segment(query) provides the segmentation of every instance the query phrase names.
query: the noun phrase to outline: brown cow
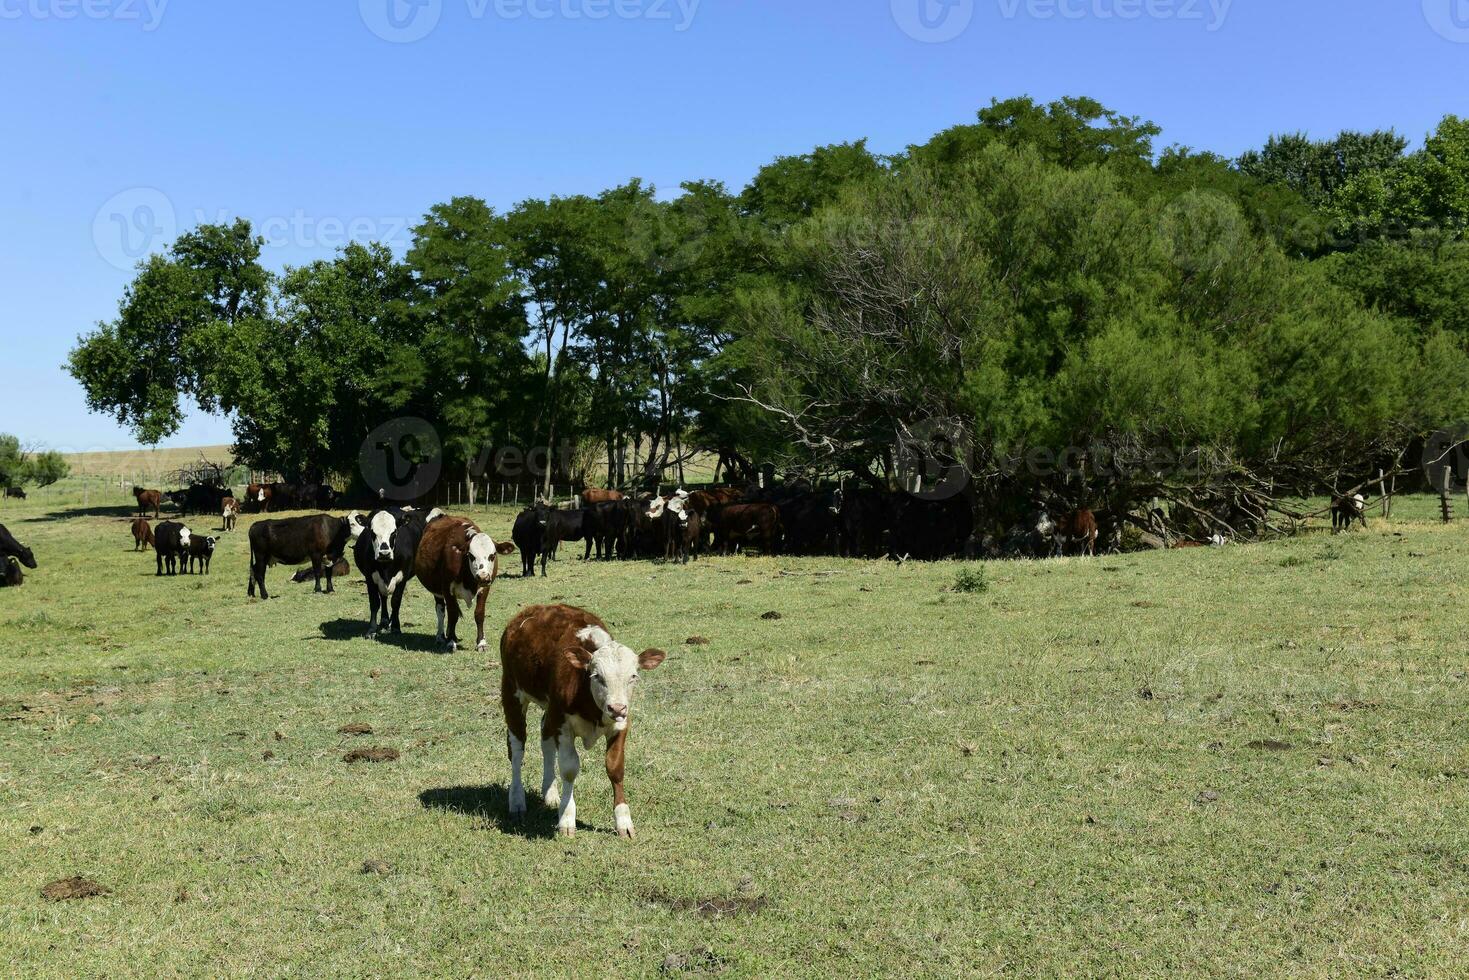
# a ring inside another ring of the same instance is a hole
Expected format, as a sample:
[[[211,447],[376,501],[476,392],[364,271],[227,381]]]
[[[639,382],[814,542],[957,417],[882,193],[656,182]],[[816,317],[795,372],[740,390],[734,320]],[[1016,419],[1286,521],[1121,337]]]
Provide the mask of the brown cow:
[[[233,497],[225,497],[221,503],[222,517],[222,531],[227,532],[235,530],[240,506],[239,502]]]
[[[624,500],[624,495],[619,491],[607,489],[593,488],[589,487],[582,491],[581,496],[583,506],[591,506],[602,503]]]
[[[270,512],[273,493],[272,487],[262,484],[248,484],[244,502],[246,512],[261,513],[266,513]]]
[[[778,510],[774,505],[766,503],[732,505],[717,509],[710,514],[710,522],[714,537],[714,546],[722,554],[729,554],[734,547],[756,545],[766,555],[775,555],[781,533],[781,524]]]
[[[154,544],[154,537],[151,524],[145,519],[140,517],[133,521],[131,529],[135,542],[135,551],[146,551],[149,546]]]
[[[151,508],[153,512],[153,519],[158,520],[162,499],[162,493],[157,490],[151,490],[140,487],[134,485],[132,492],[138,505],[140,517],[146,516],[147,509]]]
[[[466,519],[441,515],[428,524],[421,538],[415,561],[415,572],[422,585],[435,598],[438,628],[437,638],[451,653],[458,649],[457,625],[461,615],[459,600],[474,603],[478,650],[486,649],[484,622],[488,592],[498,574],[498,555],[515,553],[515,546],[507,542],[497,545],[492,538]],[[445,627],[447,607],[447,632]]]
[[[581,763],[574,743],[579,737],[588,748],[603,738],[607,738],[606,769],[613,788],[615,824],[619,836],[631,839],[635,832],[623,786],[631,698],[640,670],[652,671],[666,659],[666,652],[652,648],[638,654],[614,640],[601,619],[585,610],[565,605],[527,607],[514,616],[501,636],[502,700],[507,726],[507,746],[512,772],[508,811],[512,819],[524,818],[527,807],[521,772],[527,738],[526,704],[533,702],[542,708],[541,741],[543,764],[542,798],[547,807],[558,809],[558,831],[565,836],[573,836],[577,827],[574,785]],[[561,779],[559,791],[554,779],[558,769]]]
[[[1055,524],[1054,531],[1056,555],[1065,555],[1069,546],[1089,556],[1094,556],[1099,533],[1094,513],[1090,509],[1082,508],[1067,515]]]

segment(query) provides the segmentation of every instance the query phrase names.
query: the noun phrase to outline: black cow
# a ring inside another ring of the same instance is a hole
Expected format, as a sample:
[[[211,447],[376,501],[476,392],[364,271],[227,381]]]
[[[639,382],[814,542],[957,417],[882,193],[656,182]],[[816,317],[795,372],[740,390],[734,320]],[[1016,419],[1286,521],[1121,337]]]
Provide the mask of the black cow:
[[[941,500],[931,500],[904,494],[896,501],[888,541],[888,556],[896,559],[939,560],[960,554],[973,529],[973,515],[969,503],[965,498],[957,496]]]
[[[385,508],[370,513],[353,548],[354,562],[366,580],[370,614],[367,638],[374,639],[382,632],[401,634],[400,608],[408,582],[415,574],[415,559],[426,524],[438,515],[437,511],[427,515],[395,508]]]
[[[15,539],[4,525],[0,525],[0,565],[4,566],[0,571],[4,572],[7,579],[14,577],[14,581],[6,583],[12,585],[20,585],[23,580],[23,574],[20,570],[20,565],[33,570],[39,567],[31,549],[23,546]]]
[[[568,511],[544,508],[540,510],[543,517],[544,534],[541,553],[541,566],[542,576],[546,576],[546,564],[548,559],[555,559],[561,543],[565,541],[583,541],[586,537],[585,513],[581,509]],[[590,555],[592,542],[588,541],[586,557]]]
[[[270,598],[265,583],[266,570],[272,564],[295,565],[310,561],[315,583],[315,592],[321,592],[321,578],[324,572],[327,580],[326,593],[334,593],[333,578],[334,566],[343,556],[355,530],[350,519],[322,514],[290,519],[263,521],[252,526],[249,531],[251,562],[248,596],[254,597],[258,585],[262,599]]]
[[[178,573],[180,561],[187,563],[192,532],[180,522],[164,521],[154,527],[154,544],[156,563],[156,576],[163,576],[167,569],[167,575],[172,576]]]
[[[840,552],[845,557],[875,558],[884,555],[887,535],[892,525],[893,511],[893,499],[891,495],[872,488],[859,487],[837,491],[833,502],[839,511]]]
[[[532,507],[521,512],[517,517],[512,530],[512,540],[522,559],[522,578],[535,578],[535,562],[541,551],[545,536],[545,529],[540,508]]]
[[[197,562],[200,572],[205,575],[209,574],[211,558],[218,542],[217,538],[191,534],[186,548],[181,556],[183,563],[183,571],[187,574],[193,574]]]
[[[837,549],[839,533],[840,498],[834,493],[802,492],[777,503],[785,533],[785,552],[797,555],[817,555],[833,553]]]
[[[179,508],[183,516],[196,515],[215,515],[221,513],[223,501],[232,494],[228,488],[215,485],[200,483],[194,483],[184,490],[169,496]]]
[[[5,496],[8,498],[24,500],[28,497],[23,489],[19,487],[8,487],[5,492]]]
[[[612,560],[615,556],[628,557],[629,532],[633,519],[633,511],[630,507],[631,501],[614,500],[599,503],[583,508],[583,520],[588,547],[587,556],[595,549],[598,560]]]

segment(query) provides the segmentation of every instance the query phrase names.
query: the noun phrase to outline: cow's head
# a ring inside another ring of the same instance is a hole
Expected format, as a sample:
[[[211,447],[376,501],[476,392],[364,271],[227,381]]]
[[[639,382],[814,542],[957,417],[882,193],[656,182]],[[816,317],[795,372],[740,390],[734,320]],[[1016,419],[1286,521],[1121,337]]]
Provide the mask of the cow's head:
[[[655,496],[644,503],[644,515],[651,520],[658,520],[662,515],[664,510],[668,505],[668,500],[660,496]]]
[[[189,547],[192,533],[188,527],[181,527],[180,532],[180,543],[182,547],[187,548]]]
[[[513,553],[514,547],[508,543],[497,545],[490,536],[471,527],[466,532],[468,539],[468,564],[472,576],[481,583],[489,583],[495,576],[497,555]]]
[[[263,503],[267,501],[268,491],[263,487],[258,490],[257,499],[258,502]]]
[[[207,537],[203,539],[204,543],[203,547],[206,553],[212,555],[214,551],[219,539],[214,537]]]
[[[391,560],[394,554],[394,545],[399,523],[393,513],[381,511],[371,516],[370,529],[372,553],[376,560],[383,561]]]
[[[601,627],[590,626],[577,633],[579,639],[596,647],[591,652],[581,646],[566,650],[565,655],[574,668],[587,672],[592,696],[602,714],[602,720],[616,731],[623,731],[628,725],[631,699],[640,671],[652,671],[666,659],[666,652],[656,649],[648,649],[639,654],[617,642]]]
[[[667,511],[673,514],[681,524],[687,524],[689,520],[688,508],[688,498],[686,493],[682,496],[676,495],[666,503],[666,507]]]
[[[33,570],[37,569],[38,565],[33,552],[29,547],[23,547],[19,546],[17,541],[17,549],[8,557],[12,557],[28,568]]]

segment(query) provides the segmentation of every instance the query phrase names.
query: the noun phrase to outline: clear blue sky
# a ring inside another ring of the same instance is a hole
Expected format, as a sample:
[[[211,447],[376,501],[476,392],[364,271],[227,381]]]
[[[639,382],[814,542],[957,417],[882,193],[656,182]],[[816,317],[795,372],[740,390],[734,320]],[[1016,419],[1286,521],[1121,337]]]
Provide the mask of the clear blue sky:
[[[5,388],[0,429],[60,448],[131,448],[132,438],[109,419],[87,413],[80,391],[60,367],[77,334],[115,313],[132,255],[174,229],[234,215],[249,217],[272,239],[265,258],[273,268],[329,256],[349,237],[386,238],[402,250],[405,228],[435,202],[470,193],[503,208],[526,197],[593,191],[638,175],[671,192],[685,178],[716,178],[737,188],[771,158],[865,135],[879,151],[894,151],[972,116],[991,97],[1083,94],[1162,124],[1165,140],[1233,155],[1287,129],[1325,136],[1345,128],[1394,127],[1416,142],[1446,113],[1469,114],[1469,0],[586,0],[0,0],[0,221],[0,354]],[[227,421],[195,415],[170,446],[229,442]]]

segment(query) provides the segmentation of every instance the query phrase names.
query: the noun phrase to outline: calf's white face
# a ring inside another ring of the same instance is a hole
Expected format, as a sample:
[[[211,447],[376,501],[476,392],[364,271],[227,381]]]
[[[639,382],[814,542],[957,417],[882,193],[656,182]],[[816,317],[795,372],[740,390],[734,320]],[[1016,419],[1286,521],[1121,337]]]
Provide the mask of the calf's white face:
[[[374,555],[380,560],[390,560],[393,555],[393,537],[397,529],[397,521],[391,513],[382,512],[373,516],[371,523],[372,542]]]
[[[468,559],[471,572],[474,577],[482,582],[488,582],[494,573],[497,550],[495,543],[488,534],[478,533],[470,537],[468,552]]]
[[[640,670],[651,671],[664,661],[666,654],[659,650],[644,651],[641,655],[618,643],[603,629],[594,626],[578,631],[577,638],[595,645],[597,650],[589,653],[583,649],[569,651],[576,657],[576,663],[588,672],[592,696],[602,715],[603,724],[618,732],[625,730],[628,724],[631,698]]]
[[[189,546],[191,538],[191,531],[186,527],[182,527],[180,533],[180,542],[182,546],[186,548]]]

